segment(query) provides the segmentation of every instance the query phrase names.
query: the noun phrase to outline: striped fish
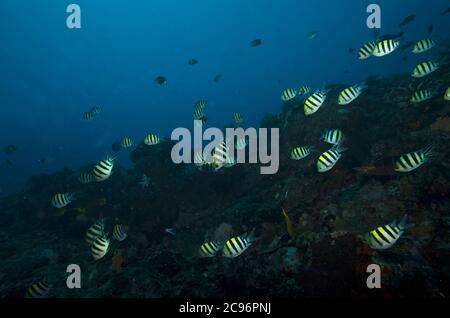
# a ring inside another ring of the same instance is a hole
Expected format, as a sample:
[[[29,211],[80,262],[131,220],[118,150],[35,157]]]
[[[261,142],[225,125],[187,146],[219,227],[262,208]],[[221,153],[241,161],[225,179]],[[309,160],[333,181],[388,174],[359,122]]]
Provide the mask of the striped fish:
[[[317,162],[317,169],[319,173],[322,173],[330,170],[334,167],[337,162],[341,157],[341,153],[345,151],[347,149],[342,148],[339,144],[334,146],[329,150],[323,153],[319,158]]]
[[[235,112],[233,115],[233,121],[235,124],[239,124],[243,122],[243,119],[240,113],[239,112]]]
[[[306,99],[305,103],[304,104],[304,112],[306,116],[312,115],[313,114],[318,111],[325,101],[327,97],[326,95],[328,91],[322,90],[321,90],[314,93]]]
[[[300,160],[305,158],[311,154],[313,150],[313,148],[308,146],[299,146],[301,147],[296,147],[291,151],[290,158],[294,160]]]
[[[104,221],[101,217],[101,219],[97,220],[88,230],[86,234],[86,242],[90,245],[92,245],[97,238],[104,235]]]
[[[422,39],[424,40],[420,40],[414,44],[412,52],[416,54],[419,54],[427,51],[431,49],[435,46],[435,42],[433,40],[429,39]]]
[[[302,85],[304,86],[299,87],[297,91],[297,95],[300,96],[302,96],[308,94],[310,91],[310,87],[306,85]]]
[[[372,54],[377,57],[380,57],[385,56],[395,51],[399,46],[399,41],[392,39],[386,39],[388,40],[383,40],[376,43],[376,46]]]
[[[193,116],[194,120],[199,120],[206,121],[207,118],[205,112],[203,108],[196,107],[194,110]]]
[[[252,234],[245,234],[240,236],[234,237],[228,240],[224,245],[222,251],[222,255],[225,257],[230,258],[234,258],[240,255],[246,250],[249,248],[254,241]]]
[[[100,107],[96,106],[97,107],[92,107],[90,111],[92,114],[97,115],[101,113],[103,109],[104,108]]]
[[[128,227],[121,224],[116,224],[113,229],[113,239],[117,240],[118,241],[122,241],[126,239],[128,235]]]
[[[52,286],[44,279],[44,280],[37,283],[32,284],[26,291],[25,298],[45,298],[48,294]]]
[[[105,235],[97,237],[91,246],[91,253],[93,257],[95,260],[99,260],[105,256],[109,250],[109,248],[110,240],[105,236],[107,235]]]
[[[160,137],[158,135],[154,134],[148,134],[144,139],[144,143],[149,146],[156,145],[160,143],[161,141]]]
[[[435,95],[435,93],[428,90],[420,90],[415,92],[414,92],[411,98],[411,102],[414,103],[419,103],[430,99],[434,97]]]
[[[90,122],[94,119],[96,115],[90,111],[86,112],[85,111],[82,115],[82,121],[86,122]]]
[[[120,144],[122,148],[128,148],[133,146],[134,145],[134,141],[132,139],[128,137],[124,137],[123,139],[122,137]]]
[[[432,146],[420,150],[403,155],[395,162],[395,171],[400,172],[409,172],[416,169],[425,163],[431,158],[432,154]]]
[[[288,89],[283,90],[281,94],[281,99],[283,102],[287,102],[294,99],[297,95],[297,91],[295,89],[291,88],[286,88]]]
[[[354,85],[343,90],[339,95],[338,100],[338,104],[341,105],[345,105],[349,104],[359,97],[366,87],[365,83],[359,83],[361,84]]]
[[[194,105],[196,106],[194,107],[202,110],[204,110],[208,103],[208,101],[204,99],[199,99],[201,100],[196,101]]]
[[[218,253],[218,251],[222,249],[223,244],[218,241],[212,241],[210,242],[206,242],[201,245],[198,251],[199,256],[204,258],[213,257]]]
[[[94,176],[92,172],[81,172],[78,177],[78,181],[83,184],[85,184],[89,183],[94,182]]]
[[[244,148],[248,146],[248,139],[244,137],[240,138],[238,137],[235,144],[235,148],[238,150],[244,149]]]
[[[335,145],[342,143],[342,142],[344,139],[344,133],[339,129],[330,129],[324,131],[321,136],[321,140],[327,143]]]
[[[448,87],[444,95],[444,100],[450,101],[450,87]]]
[[[52,196],[51,202],[52,206],[56,207],[57,208],[62,208],[66,206],[72,202],[74,199],[75,201],[75,194],[73,193],[58,193]]]
[[[372,56],[373,52],[375,49],[377,45],[376,42],[370,42],[366,43],[359,49],[358,54],[358,59],[363,60],[364,60]]]
[[[421,78],[426,76],[439,69],[440,66],[439,63],[431,61],[427,61],[420,63],[413,69],[412,73],[412,77],[417,78]]]
[[[365,235],[364,237],[369,245],[374,249],[386,249],[392,247],[398,240],[402,235],[407,227],[406,223],[407,217],[406,215],[404,216],[400,223],[394,222],[388,225],[378,227]]]
[[[115,158],[108,155],[107,155],[106,159],[103,160],[94,167],[93,172],[94,177],[96,182],[100,182],[104,181],[110,177],[114,166],[114,162]]]
[[[228,157],[230,157],[228,153],[228,148],[225,142],[221,142],[223,143],[219,143],[214,149],[212,154],[213,158],[213,161],[217,166],[220,170],[220,167],[224,166]]]

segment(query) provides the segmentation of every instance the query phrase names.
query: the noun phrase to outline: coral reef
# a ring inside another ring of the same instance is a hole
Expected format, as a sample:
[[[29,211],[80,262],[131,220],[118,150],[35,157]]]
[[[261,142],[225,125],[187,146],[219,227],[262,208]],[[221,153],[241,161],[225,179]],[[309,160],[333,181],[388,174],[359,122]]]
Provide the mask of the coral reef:
[[[171,142],[165,142],[155,146],[138,145],[129,155],[135,166],[128,171],[116,163],[113,177],[102,183],[81,184],[76,180],[80,171],[64,170],[54,174],[31,177],[23,193],[0,199],[0,297],[22,297],[26,288],[34,282],[46,278],[53,284],[49,297],[354,297],[448,297],[450,293],[450,226],[449,135],[450,104],[439,96],[418,106],[409,103],[411,78],[405,74],[388,78],[371,78],[367,80],[368,89],[349,107],[351,113],[340,112],[335,100],[342,85],[332,85],[327,106],[308,118],[304,116],[301,102],[286,104],[279,115],[267,115],[260,126],[280,128],[280,171],[274,175],[260,175],[257,165],[239,165],[213,173],[200,172],[191,165],[176,165],[170,160]],[[349,149],[331,171],[319,175],[315,167],[316,154],[300,161],[290,160],[287,154],[293,145],[316,145],[319,153],[330,148],[320,140],[321,131],[328,128],[341,128],[346,136],[345,144]],[[122,242],[112,241],[109,253],[101,261],[94,262],[84,241],[85,232],[102,215],[105,219],[107,233],[117,223],[129,225],[129,237]],[[199,246],[207,240],[226,240],[232,236],[247,233],[253,229],[259,238],[244,254],[234,259],[196,257]],[[373,250],[361,239],[363,233],[401,218],[406,213],[414,224],[390,250]],[[412,173],[400,174],[394,171],[393,162],[399,155],[433,145],[434,158]],[[73,262],[82,268],[83,288],[71,290],[65,286],[65,267]],[[371,290],[366,287],[366,266],[373,262],[382,266],[382,290]],[[78,199],[60,211],[50,206],[49,200],[54,192],[75,191]],[[429,77],[437,81],[450,72],[444,67]],[[152,184],[144,190],[139,183],[145,174]],[[164,232],[165,228],[176,228],[175,236]],[[288,213],[283,217],[281,207]]]

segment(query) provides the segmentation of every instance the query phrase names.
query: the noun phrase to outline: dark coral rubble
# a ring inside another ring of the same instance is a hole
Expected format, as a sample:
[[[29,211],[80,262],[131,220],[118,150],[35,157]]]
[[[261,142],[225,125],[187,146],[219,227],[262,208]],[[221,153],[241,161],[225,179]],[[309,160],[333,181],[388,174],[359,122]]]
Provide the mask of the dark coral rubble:
[[[65,170],[55,174],[31,177],[25,192],[0,200],[0,296],[5,297],[21,297],[30,284],[45,277],[53,284],[50,297],[357,297],[448,297],[450,293],[449,243],[450,217],[449,145],[450,103],[442,98],[443,93],[429,101],[416,105],[409,102],[410,94],[420,84],[405,74],[386,78],[372,78],[367,81],[368,88],[358,100],[344,108],[334,102],[343,85],[333,85],[325,107],[306,119],[301,104],[286,104],[279,115],[267,115],[260,126],[280,128],[280,171],[273,175],[260,175],[258,165],[239,165],[213,173],[200,172],[190,165],[174,165],[170,158],[172,144],[167,142],[151,147],[140,145],[129,154],[135,167],[126,169],[117,164],[113,176],[105,182],[82,185],[76,179],[80,171]],[[318,174],[315,167],[316,154],[300,162],[289,159],[290,146],[315,145],[320,152],[330,148],[320,140],[321,130],[340,127],[345,132],[347,152],[330,172]],[[114,224],[123,223],[130,227],[129,237],[123,242],[113,242],[111,251],[97,263],[93,260],[84,240],[86,231],[100,215],[106,218],[106,228],[110,233]],[[254,228],[259,239],[242,255],[234,259],[219,257],[204,259],[196,257],[197,248],[206,240],[224,239],[250,231]],[[407,213],[414,224],[392,248],[382,251],[374,251],[361,238],[362,234],[376,227],[402,218]],[[434,152],[432,160],[410,174],[400,174],[394,171],[393,162],[399,155],[432,145]],[[55,209],[48,203],[53,193],[74,190],[78,199],[64,209]],[[82,288],[71,290],[66,287],[66,266],[73,263],[80,265],[82,272]],[[366,267],[374,263],[382,267],[382,289],[368,289]],[[429,81],[449,85],[450,67],[444,67],[430,76]],[[281,207],[286,210],[297,235],[288,234]],[[152,180],[148,188],[142,188],[138,183],[144,174]],[[176,235],[165,233],[165,228],[176,228]]]

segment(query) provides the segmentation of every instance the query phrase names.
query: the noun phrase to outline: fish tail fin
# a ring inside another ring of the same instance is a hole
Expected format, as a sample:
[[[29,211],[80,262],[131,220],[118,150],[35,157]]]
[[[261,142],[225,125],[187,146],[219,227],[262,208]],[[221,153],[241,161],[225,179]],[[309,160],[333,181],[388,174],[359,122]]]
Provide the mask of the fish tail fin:
[[[342,142],[338,144],[337,144],[332,147],[332,151],[333,150],[339,153],[342,153],[348,150],[349,149],[342,146]]]
[[[409,218],[408,214],[405,214],[402,219],[401,219],[399,223],[396,223],[396,224],[401,230],[405,230],[406,229],[414,226],[414,224],[412,223],[407,223]]]

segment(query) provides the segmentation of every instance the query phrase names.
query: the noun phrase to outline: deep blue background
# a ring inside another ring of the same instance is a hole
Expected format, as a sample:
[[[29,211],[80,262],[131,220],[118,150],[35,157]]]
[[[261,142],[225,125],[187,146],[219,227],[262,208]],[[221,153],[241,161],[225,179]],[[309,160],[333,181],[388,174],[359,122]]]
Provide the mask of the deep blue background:
[[[13,166],[5,165],[6,155],[0,154],[0,195],[20,190],[29,175],[54,171],[65,166],[73,168],[98,161],[109,151],[112,142],[126,135],[141,140],[149,131],[169,136],[174,127],[192,127],[193,102],[203,97],[211,101],[208,107],[209,125],[221,127],[229,123],[233,112],[240,111],[246,119],[245,126],[257,126],[264,113],[280,111],[280,90],[286,87],[308,84],[314,87],[333,82],[354,83],[374,74],[383,75],[398,72],[409,72],[422,57],[413,57],[406,63],[400,61],[402,54],[397,52],[384,58],[360,61],[348,53],[349,46],[356,49],[374,33],[365,26],[367,5],[376,1],[382,8],[382,33],[399,33],[398,25],[405,16],[416,12],[418,19],[404,28],[407,40],[417,40],[427,36],[427,28],[432,22],[435,27],[434,39],[449,38],[450,15],[442,17],[441,12],[450,5],[448,0],[319,1],[281,0],[94,0],[63,1],[59,0],[0,0],[0,147],[16,143],[20,150],[12,156]],[[80,4],[82,11],[82,30],[66,29],[66,6],[71,3]],[[96,105],[104,107],[104,111],[95,122],[88,124],[80,122],[81,113]],[[161,73],[169,79],[166,86],[156,86],[152,80]],[[263,46],[251,48],[248,43],[255,38],[263,38]],[[317,39],[308,40],[305,35],[309,31],[319,31]],[[218,84],[211,81],[216,73],[223,73],[223,78]],[[42,157],[50,157],[51,163],[44,166],[37,162]],[[197,66],[188,66],[187,60],[194,57],[200,61]],[[129,163],[125,150],[118,160],[123,164]]]

